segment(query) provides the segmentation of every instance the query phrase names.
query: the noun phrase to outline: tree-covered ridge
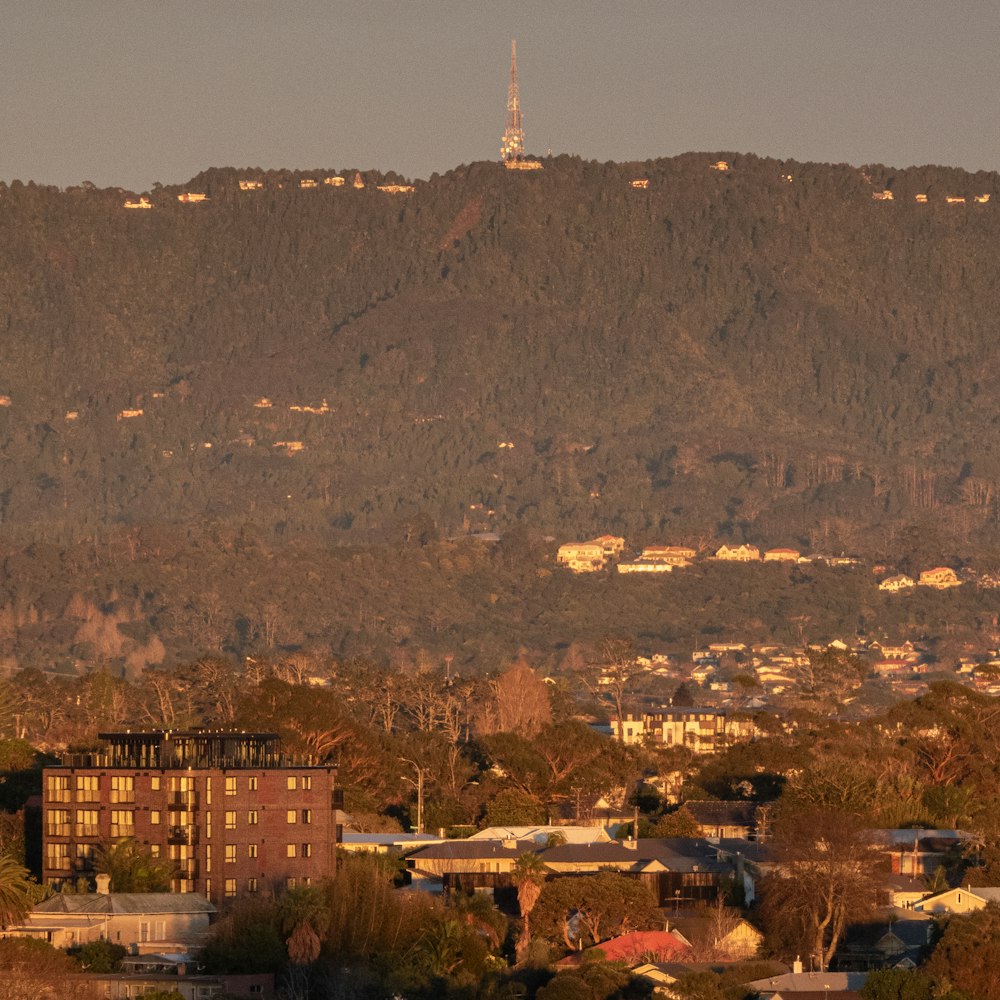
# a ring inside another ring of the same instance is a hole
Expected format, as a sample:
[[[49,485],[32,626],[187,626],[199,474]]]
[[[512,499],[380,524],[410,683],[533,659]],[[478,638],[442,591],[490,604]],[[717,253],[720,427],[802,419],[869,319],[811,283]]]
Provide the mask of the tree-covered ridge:
[[[11,185],[0,190],[0,301],[4,303],[0,427],[8,472],[2,507],[5,524],[49,535],[59,522],[74,534],[96,523],[217,517],[304,530],[384,530],[396,512],[422,510],[446,529],[517,522],[586,531],[607,525],[655,536],[675,529],[767,534],[769,517],[799,536],[823,514],[861,527],[919,520],[940,503],[962,515],[951,528],[968,539],[993,513],[997,457],[989,409],[998,282],[992,248],[998,228],[997,177],[942,168],[855,168],[736,157],[729,173],[708,170],[712,156],[691,154],[642,164],[596,164],[560,156],[529,177],[480,162],[431,179],[403,197],[380,193],[371,174],[364,189],[297,186],[304,173],[270,173],[262,191],[240,191],[237,180],[260,172],[210,169],[183,186],[151,191],[154,211],[124,211],[122,192]],[[204,205],[180,205],[174,195],[185,188],[209,194]],[[325,398],[330,413],[291,411],[290,405],[318,407]],[[871,199],[886,186],[896,193],[891,203]],[[650,178],[648,191],[629,187],[636,175]],[[946,205],[945,194],[967,196],[966,205]],[[143,409],[141,417],[115,419],[125,409]],[[301,441],[297,454],[274,442]]]

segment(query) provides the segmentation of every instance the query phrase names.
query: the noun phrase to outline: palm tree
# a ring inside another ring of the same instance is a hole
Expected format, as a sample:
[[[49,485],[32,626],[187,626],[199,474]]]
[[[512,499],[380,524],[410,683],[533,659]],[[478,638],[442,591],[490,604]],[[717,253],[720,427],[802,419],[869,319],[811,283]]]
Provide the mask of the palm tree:
[[[169,860],[152,856],[150,849],[132,837],[126,837],[119,840],[102,843],[95,849],[94,868],[98,874],[110,875],[110,891],[118,893],[155,892],[169,891],[171,881],[176,875],[176,866]]]
[[[34,901],[34,892],[38,887],[31,881],[27,869],[9,855],[4,854],[0,856],[0,928],[6,928],[10,925],[20,923],[32,909]]]
[[[538,854],[526,851],[519,856],[513,868],[512,879],[517,889],[517,899],[523,923],[521,932],[517,945],[517,954],[519,959],[523,958],[530,939],[529,921],[531,912],[540,896],[545,879],[546,869],[544,863]]]

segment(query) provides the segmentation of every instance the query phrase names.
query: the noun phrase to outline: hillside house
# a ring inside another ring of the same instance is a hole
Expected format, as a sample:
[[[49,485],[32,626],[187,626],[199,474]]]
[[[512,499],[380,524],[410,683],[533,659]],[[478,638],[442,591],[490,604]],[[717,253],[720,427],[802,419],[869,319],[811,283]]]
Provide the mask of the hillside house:
[[[954,570],[947,567],[938,567],[920,572],[918,585],[940,589],[948,589],[962,584]]]
[[[761,557],[760,550],[755,546],[746,544],[742,544],[738,546],[731,546],[723,544],[716,552],[714,558],[723,561],[734,561],[741,562],[760,561]]]
[[[361,172],[356,172],[353,182],[353,187],[358,190],[365,188],[365,183],[360,173]]]
[[[975,202],[979,204],[984,204],[989,202],[991,195],[987,193],[981,195],[975,196]]]
[[[316,180],[311,178],[304,178],[299,180],[299,189],[312,189],[317,188],[318,184]]]
[[[914,903],[912,907],[915,911],[930,914],[964,914],[980,910],[991,904],[1000,904],[1000,887],[963,887],[959,886],[927,897]]]
[[[387,184],[383,185],[378,185],[376,189],[384,193],[395,194],[409,193],[415,190],[414,185],[393,184]]]
[[[185,192],[177,196],[179,202],[186,204],[202,203],[208,200],[206,193],[196,192]]]
[[[565,566],[575,573],[594,572],[604,569],[607,562],[607,557],[603,546],[596,542],[580,542],[561,545],[557,553],[557,562],[561,565]]]
[[[801,556],[800,552],[796,550],[788,548],[775,548],[764,551],[763,561],[767,562],[772,561],[797,563]]]
[[[756,730],[751,720],[731,717],[722,709],[674,707],[654,713],[626,714],[620,735],[617,718],[611,720],[612,735],[627,745],[636,745],[647,741],[668,746],[685,746],[699,754],[710,754],[732,743],[751,738]]]
[[[141,210],[150,209],[154,207],[147,197],[143,196],[136,200],[126,200],[123,204],[124,209],[137,209]]]
[[[239,182],[239,188],[244,191],[259,190],[263,189],[263,181],[257,180],[241,179]]]
[[[682,546],[647,546],[642,549],[641,558],[656,559],[670,564],[678,568],[690,566],[697,554],[695,549]]]
[[[888,189],[885,189],[881,191],[872,192],[872,199],[879,201],[893,201],[894,197],[892,191]]]
[[[323,180],[323,184],[335,187],[340,187],[345,185],[345,177],[335,175],[326,177]]]
[[[630,186],[634,189],[642,189],[644,190],[649,188],[649,178],[638,178],[630,181]]]
[[[928,203],[928,198],[927,194],[915,194],[915,201],[919,204],[924,204]]]
[[[710,169],[720,172],[726,172],[732,169],[730,165],[727,161],[721,160],[710,164]]]
[[[601,546],[606,558],[610,559],[620,557],[624,549],[625,543],[624,538],[608,534],[604,534],[593,539],[592,542]]]
[[[635,560],[622,561],[618,563],[616,568],[619,573],[671,573],[674,568],[673,564],[661,560],[641,557]]]
[[[917,583],[910,577],[904,574],[898,574],[887,578],[879,583],[879,590],[892,593],[913,589]]]

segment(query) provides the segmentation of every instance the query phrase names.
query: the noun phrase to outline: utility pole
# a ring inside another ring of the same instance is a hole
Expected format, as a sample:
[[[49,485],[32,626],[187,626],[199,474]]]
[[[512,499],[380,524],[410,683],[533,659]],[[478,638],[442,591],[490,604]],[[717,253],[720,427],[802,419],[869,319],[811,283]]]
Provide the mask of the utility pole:
[[[521,111],[517,73],[516,50],[516,40],[511,41],[511,65],[506,114],[506,127],[501,142],[501,161],[506,162],[520,160],[524,153],[524,135],[522,125]]]

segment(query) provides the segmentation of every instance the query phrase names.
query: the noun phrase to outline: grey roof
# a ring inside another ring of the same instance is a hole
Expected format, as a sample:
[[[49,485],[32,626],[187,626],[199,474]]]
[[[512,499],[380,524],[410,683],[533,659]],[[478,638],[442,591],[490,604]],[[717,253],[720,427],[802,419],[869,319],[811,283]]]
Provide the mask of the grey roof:
[[[78,914],[153,914],[214,913],[217,908],[204,897],[195,893],[132,893],[86,894],[59,893],[36,905],[33,912],[49,914],[57,913]]]
[[[683,805],[699,823],[750,826],[754,825],[756,810],[756,803],[744,800],[736,801],[690,800]]]
[[[503,841],[481,840],[477,841],[457,840],[431,845],[411,853],[409,857],[412,861],[429,860],[460,860],[517,858],[523,853],[536,851],[538,845],[532,840],[517,841],[512,847],[505,846]]]
[[[832,973],[794,972],[750,982],[744,985],[760,992],[773,992],[780,989],[783,993],[801,992],[860,990],[864,985],[868,976],[868,972],[856,972],[850,973],[836,972]]]
[[[729,871],[731,866],[717,861],[714,852],[706,841],[696,839],[676,838],[657,839],[640,838],[636,847],[630,847],[616,841],[592,844],[568,844],[556,846],[540,852],[544,862],[553,864],[624,863],[639,865],[656,860],[669,870],[682,872],[701,871]]]

